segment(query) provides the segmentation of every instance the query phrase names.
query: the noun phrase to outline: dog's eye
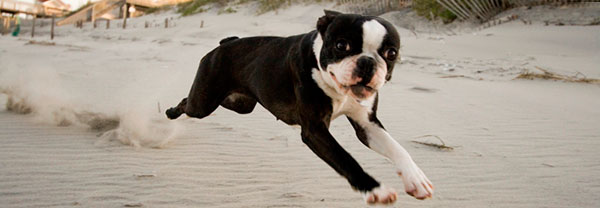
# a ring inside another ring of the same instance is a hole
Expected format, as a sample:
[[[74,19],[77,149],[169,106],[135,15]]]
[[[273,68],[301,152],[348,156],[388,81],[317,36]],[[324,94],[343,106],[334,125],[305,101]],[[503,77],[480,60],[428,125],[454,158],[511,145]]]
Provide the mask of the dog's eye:
[[[397,55],[397,51],[394,49],[393,48],[386,50],[384,53],[384,57],[389,60],[392,61],[396,60]]]
[[[350,51],[350,47],[349,43],[344,40],[340,40],[336,42],[336,49],[342,51]]]

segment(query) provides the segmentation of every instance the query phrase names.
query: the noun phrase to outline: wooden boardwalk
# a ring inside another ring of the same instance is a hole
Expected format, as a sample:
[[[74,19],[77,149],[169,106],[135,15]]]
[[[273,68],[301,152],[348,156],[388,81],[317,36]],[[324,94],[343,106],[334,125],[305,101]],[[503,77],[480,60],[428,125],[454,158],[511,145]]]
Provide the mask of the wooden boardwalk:
[[[13,0],[0,0],[0,13],[6,13],[14,15],[19,14],[25,14],[40,17],[49,17],[54,16],[59,17],[65,15],[68,11],[58,8],[53,7],[45,6],[41,4],[36,4],[24,2]]]
[[[129,9],[130,7],[143,8],[152,8],[159,7],[167,5],[172,5],[185,2],[192,1],[190,0],[102,0],[93,3],[87,7],[82,9],[76,13],[71,15],[64,19],[57,22],[58,26],[77,23],[78,22],[85,22],[89,21],[94,22],[105,14],[119,8],[121,9],[120,16],[122,18],[126,18],[130,16]]]

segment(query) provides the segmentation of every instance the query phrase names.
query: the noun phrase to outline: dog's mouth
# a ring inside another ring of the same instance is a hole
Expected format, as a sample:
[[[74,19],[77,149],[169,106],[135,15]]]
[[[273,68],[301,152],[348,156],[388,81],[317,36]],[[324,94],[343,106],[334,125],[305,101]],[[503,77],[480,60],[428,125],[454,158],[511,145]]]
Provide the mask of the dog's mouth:
[[[341,84],[333,73],[330,72],[331,77],[341,90],[342,89],[345,93],[350,92],[352,93],[348,93],[358,101],[362,100],[369,97],[374,94],[377,90],[369,86],[363,84],[355,83],[357,84],[347,85]]]
[[[355,98],[363,99],[368,97],[374,93],[376,91],[371,87],[359,84],[355,84],[350,86],[348,86],[344,88],[348,88],[353,92],[351,93],[357,97]]]

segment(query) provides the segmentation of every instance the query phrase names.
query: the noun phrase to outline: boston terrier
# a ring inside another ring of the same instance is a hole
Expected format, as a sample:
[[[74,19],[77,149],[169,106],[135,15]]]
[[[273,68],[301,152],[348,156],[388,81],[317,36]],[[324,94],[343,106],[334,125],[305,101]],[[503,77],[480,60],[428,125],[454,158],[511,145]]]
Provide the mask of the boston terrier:
[[[251,113],[258,102],[278,119],[290,125],[301,125],[301,140],[319,157],[349,181],[351,186],[362,193],[366,202],[370,204],[389,204],[395,202],[397,194],[393,189],[386,187],[366,173],[352,156],[342,148],[329,131],[330,122],[341,115],[345,115],[355,130],[357,137],[363,144],[391,160],[398,175],[402,177],[406,193],[418,199],[430,198],[434,192],[432,184],[403,147],[389,135],[376,115],[379,89],[390,79],[399,54],[400,40],[398,33],[392,24],[378,17],[347,14],[326,10],[324,15],[318,19],[315,30],[305,34],[287,37],[260,36],[243,38],[231,37],[221,40],[219,46],[207,54],[201,59],[196,76],[188,96],[175,107],[168,109],[166,113],[169,119],[175,119],[184,113],[190,117],[203,118],[212,113],[219,105],[241,114]]]

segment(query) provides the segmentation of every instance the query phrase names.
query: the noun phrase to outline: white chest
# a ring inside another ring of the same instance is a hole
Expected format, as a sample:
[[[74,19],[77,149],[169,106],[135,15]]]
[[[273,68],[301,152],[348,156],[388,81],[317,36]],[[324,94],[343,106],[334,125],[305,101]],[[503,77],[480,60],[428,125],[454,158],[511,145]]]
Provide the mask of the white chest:
[[[354,115],[361,114],[359,115],[367,114],[371,112],[374,96],[360,103],[354,99],[349,96],[345,96],[340,99],[332,99],[332,116],[331,121],[342,115],[348,115],[352,117]]]
[[[340,116],[340,115],[344,115],[349,110],[349,106],[350,104],[348,101],[348,97],[344,97],[341,99],[332,99],[332,115],[331,120],[333,120]]]

